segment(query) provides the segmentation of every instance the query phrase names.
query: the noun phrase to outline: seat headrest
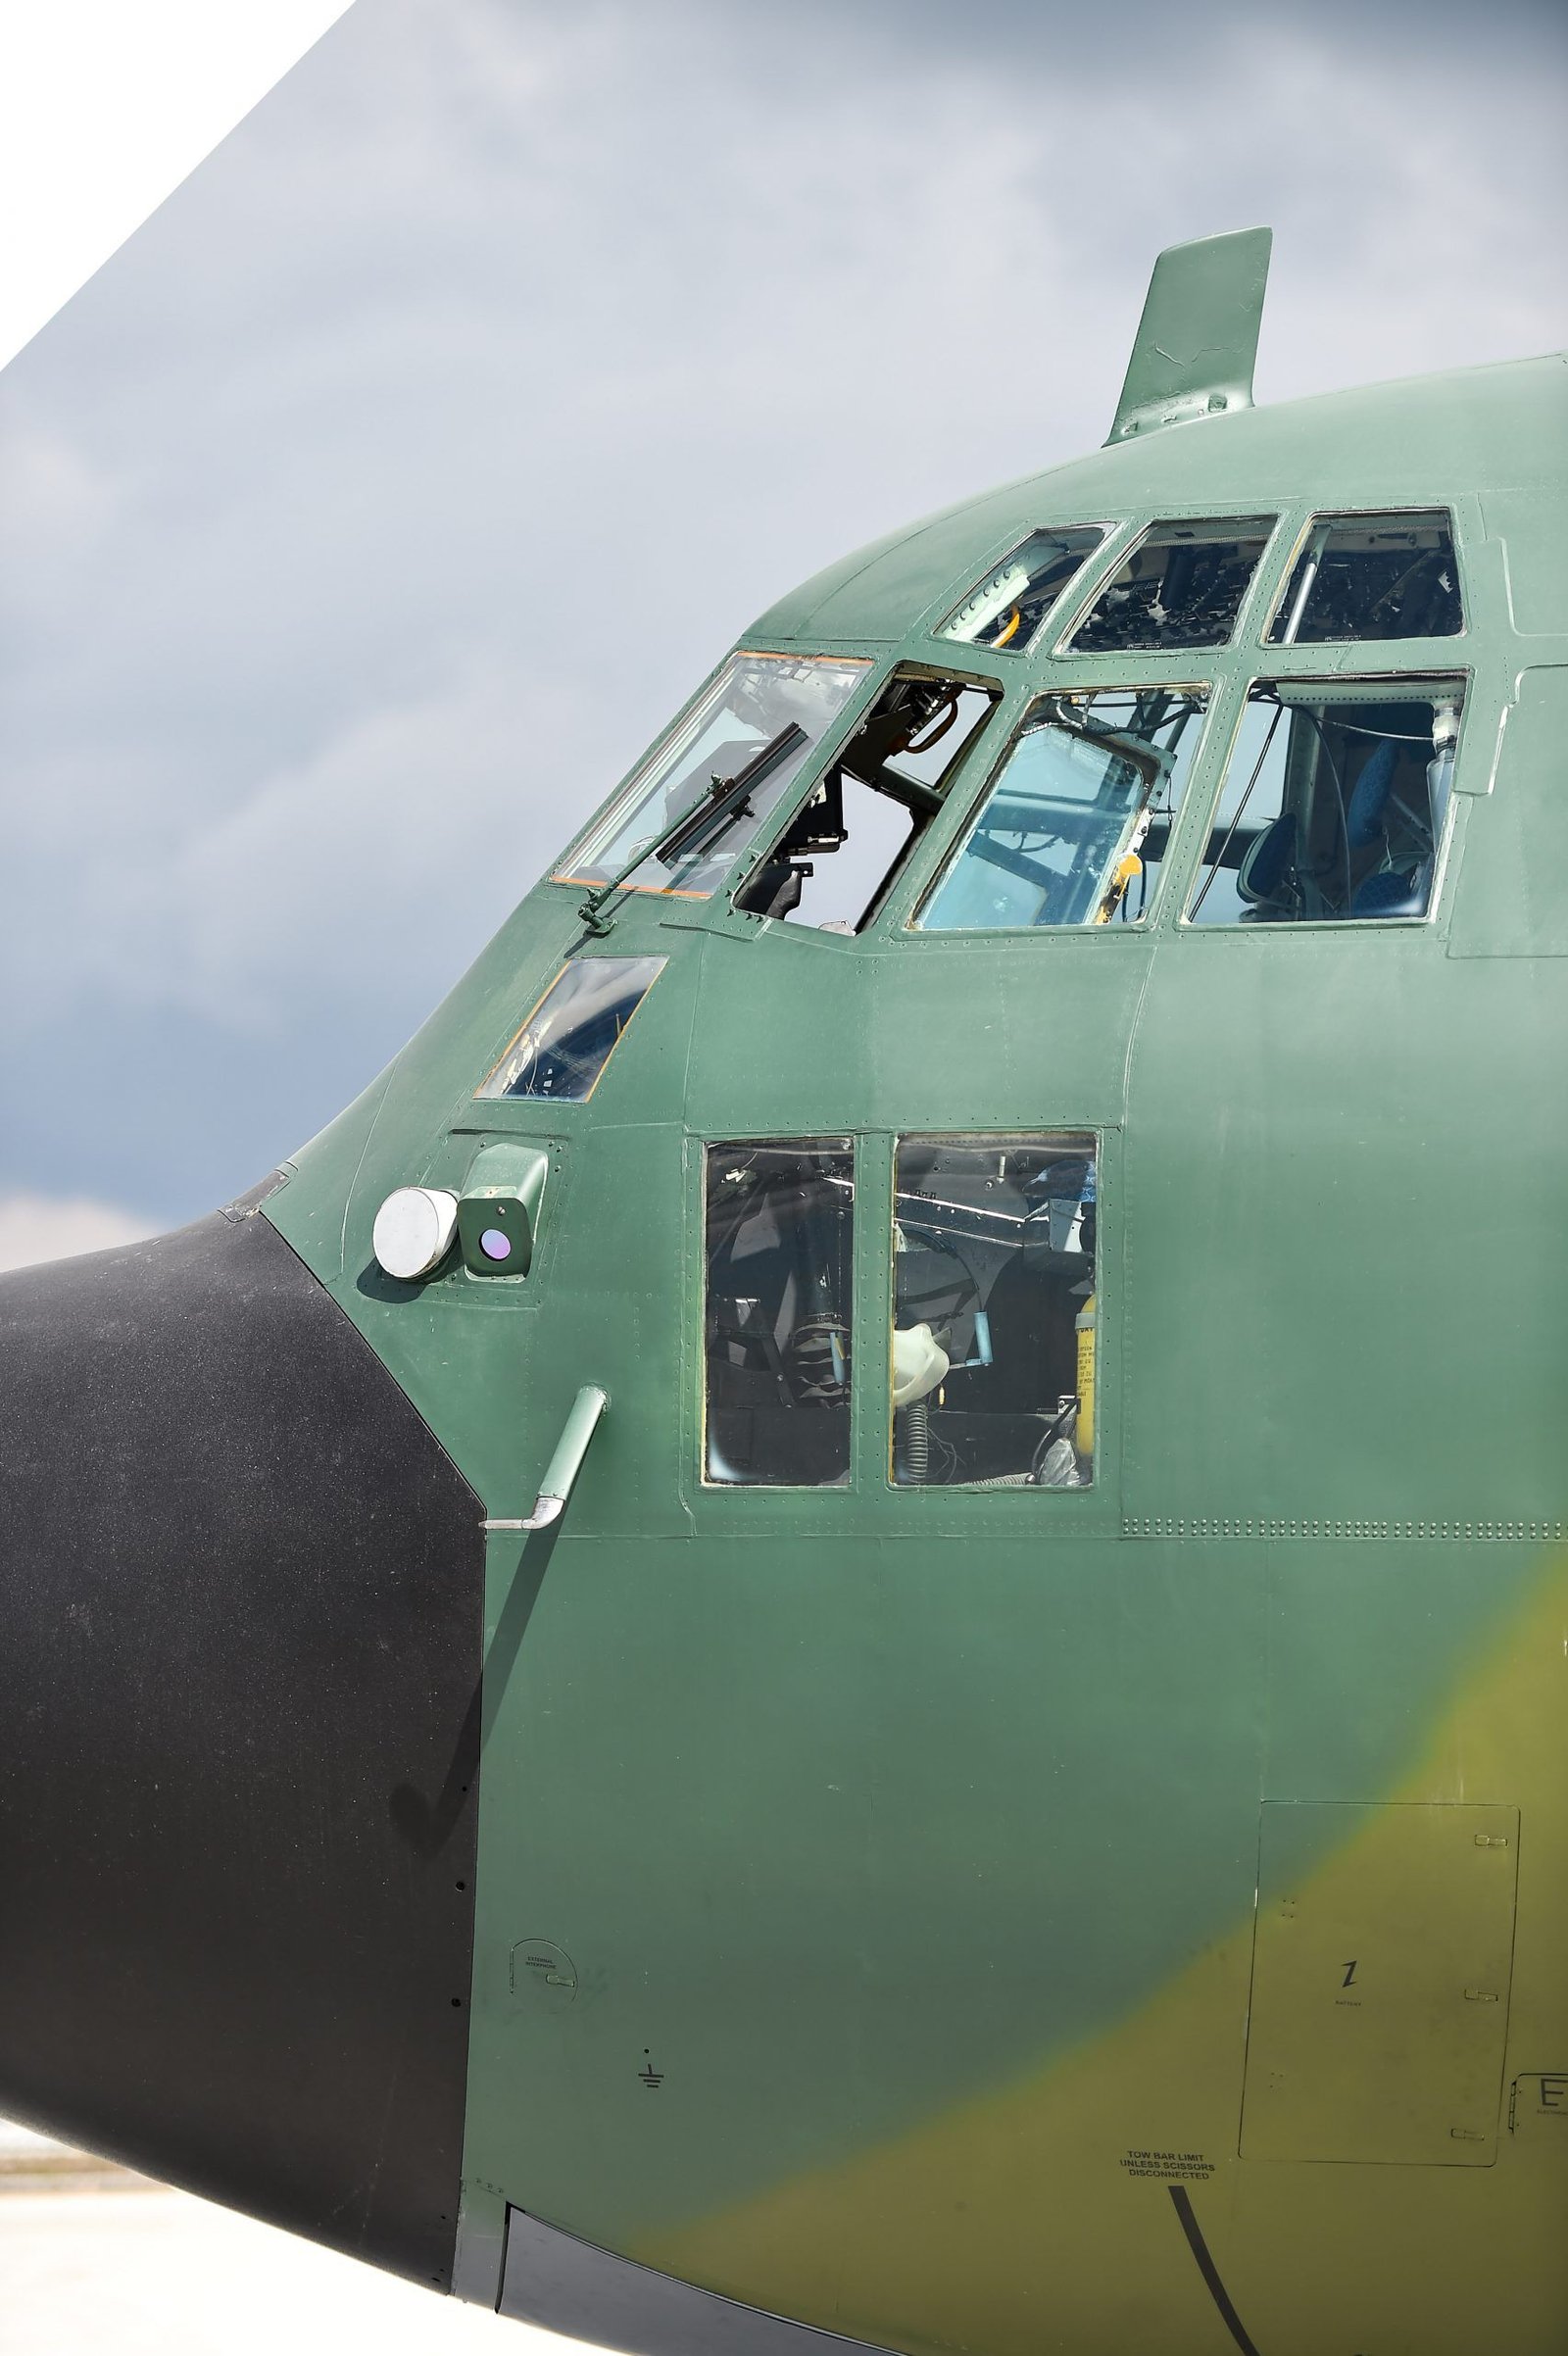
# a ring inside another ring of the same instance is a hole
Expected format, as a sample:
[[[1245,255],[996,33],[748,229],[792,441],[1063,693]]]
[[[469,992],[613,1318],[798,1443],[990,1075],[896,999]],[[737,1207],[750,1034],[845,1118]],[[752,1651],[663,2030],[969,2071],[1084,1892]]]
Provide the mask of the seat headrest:
[[[1379,741],[1365,761],[1351,792],[1347,818],[1347,832],[1351,849],[1364,849],[1381,839],[1385,832],[1385,819],[1396,763],[1396,748],[1390,739]]]
[[[1272,901],[1295,873],[1297,862],[1298,821],[1294,812],[1286,812],[1277,817],[1254,838],[1242,861],[1236,880],[1239,897],[1255,905]]]

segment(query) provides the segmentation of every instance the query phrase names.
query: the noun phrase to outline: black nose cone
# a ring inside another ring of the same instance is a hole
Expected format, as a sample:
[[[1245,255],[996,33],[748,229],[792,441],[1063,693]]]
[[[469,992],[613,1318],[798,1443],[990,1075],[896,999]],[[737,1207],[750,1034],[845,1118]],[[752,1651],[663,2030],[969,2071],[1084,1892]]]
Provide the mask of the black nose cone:
[[[168,1239],[0,1279],[0,2108],[184,2185],[425,2282],[449,2280],[461,2158],[469,1979],[482,1560],[479,1502],[348,1318],[251,1201]]]

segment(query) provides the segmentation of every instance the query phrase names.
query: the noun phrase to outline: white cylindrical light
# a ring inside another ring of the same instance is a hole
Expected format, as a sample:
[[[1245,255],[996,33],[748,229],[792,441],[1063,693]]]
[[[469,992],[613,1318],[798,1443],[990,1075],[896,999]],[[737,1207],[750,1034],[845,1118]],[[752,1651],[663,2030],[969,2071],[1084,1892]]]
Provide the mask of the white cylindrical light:
[[[413,1186],[396,1189],[383,1203],[375,1217],[371,1245],[377,1261],[387,1275],[407,1281],[429,1274],[446,1254],[457,1227],[458,1198],[446,1190]]]

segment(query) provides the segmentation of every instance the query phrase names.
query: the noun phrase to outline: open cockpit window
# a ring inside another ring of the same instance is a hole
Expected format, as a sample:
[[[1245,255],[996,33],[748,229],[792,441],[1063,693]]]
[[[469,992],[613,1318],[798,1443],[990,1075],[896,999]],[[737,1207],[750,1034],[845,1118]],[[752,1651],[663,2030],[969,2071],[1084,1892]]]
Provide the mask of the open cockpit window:
[[[893,1478],[899,1486],[1087,1487],[1093,1474],[1096,1343],[1096,1162],[1093,1139],[1004,1135],[984,1140],[906,1136],[897,1147],[894,1215],[894,1291],[891,1351]]]
[[[481,1098],[546,1098],[559,1102],[584,1102],[589,1098],[620,1038],[666,960],[658,955],[628,957],[587,957],[568,961],[476,1093]]]
[[[990,929],[1136,922],[1148,912],[1179,810],[1200,732],[1207,692],[1202,686],[1154,687],[1044,696],[1032,706],[950,862],[916,921],[926,930]]]
[[[1052,610],[1105,536],[1105,526],[1092,525],[1037,530],[1011,550],[965,597],[962,603],[941,625],[938,635],[995,652],[1022,653],[1035,639]]]
[[[1462,682],[1386,680],[1337,683],[1262,681],[1252,686],[1220,791],[1187,913],[1189,923],[1213,924],[1418,918],[1427,914],[1447,816],[1463,695]]]
[[[1084,654],[1213,647],[1228,643],[1234,633],[1243,602],[1276,520],[1273,515],[1158,522],[1139,538],[1068,641],[1073,652]]]
[[[787,919],[818,929],[854,933],[871,919],[930,818],[940,810],[960,762],[999,697],[998,689],[951,678],[903,672],[894,676],[787,828],[736,894],[735,908],[756,915]]]
[[[1463,628],[1462,601],[1449,514],[1446,510],[1427,513],[1338,515],[1315,516],[1269,628],[1269,643],[1283,645],[1449,636]]]
[[[705,1151],[705,1479],[710,1484],[802,1487],[841,1486],[849,1481],[855,1175],[850,1139],[713,1144]]]
[[[702,699],[634,775],[614,807],[557,874],[556,880],[589,883],[602,889],[617,878],[633,889],[700,896],[710,894],[782,800],[867,673],[870,663],[860,659],[744,653],[732,656]]]

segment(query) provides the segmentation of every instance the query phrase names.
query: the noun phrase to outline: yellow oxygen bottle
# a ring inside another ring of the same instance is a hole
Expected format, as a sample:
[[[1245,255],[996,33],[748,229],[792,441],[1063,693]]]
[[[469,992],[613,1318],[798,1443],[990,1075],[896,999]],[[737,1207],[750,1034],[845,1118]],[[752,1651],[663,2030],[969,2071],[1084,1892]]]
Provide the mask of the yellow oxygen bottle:
[[[1096,1295],[1090,1294],[1075,1321],[1077,1344],[1077,1361],[1076,1384],[1080,1402],[1074,1441],[1075,1449],[1082,1456],[1092,1456],[1094,1449],[1096,1356]]]

